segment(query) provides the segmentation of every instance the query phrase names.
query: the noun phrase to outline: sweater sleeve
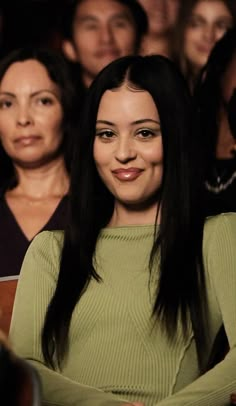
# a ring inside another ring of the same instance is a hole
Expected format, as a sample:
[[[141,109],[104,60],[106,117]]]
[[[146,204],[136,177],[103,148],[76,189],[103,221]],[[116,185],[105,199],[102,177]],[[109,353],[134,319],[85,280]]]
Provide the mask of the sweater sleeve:
[[[230,394],[236,391],[236,214],[220,215],[208,220],[207,230],[205,232],[206,236],[204,246],[204,255],[206,271],[209,275],[212,282],[224,325],[229,342],[230,350],[225,359],[209,371],[177,393],[172,395],[158,403],[158,406],[225,406],[230,404]]]
[[[16,354],[28,360],[39,372],[42,383],[44,405],[89,406],[113,406],[125,403],[125,400],[117,399],[113,394],[104,392],[99,389],[80,384],[76,381],[70,379],[61,373],[51,370],[45,365],[41,349],[41,332],[47,308],[51,298],[54,292],[57,280],[63,236],[63,232],[46,232],[39,233],[32,242],[25,257],[22,267],[20,277],[18,283],[13,312],[10,331],[10,341]]]

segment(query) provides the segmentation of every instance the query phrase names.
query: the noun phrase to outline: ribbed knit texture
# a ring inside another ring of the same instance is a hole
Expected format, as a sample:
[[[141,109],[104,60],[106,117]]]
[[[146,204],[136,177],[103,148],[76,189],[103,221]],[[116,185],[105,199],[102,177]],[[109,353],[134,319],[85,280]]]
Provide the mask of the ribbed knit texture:
[[[43,233],[34,240],[25,259],[17,292],[11,329],[11,338],[15,351],[24,357],[32,360],[41,373],[44,385],[45,397],[56,404],[76,406],[115,405],[118,398],[144,402],[146,406],[161,405],[224,406],[228,402],[230,393],[236,389],[236,349],[231,351],[226,361],[199,379],[194,337],[190,336],[184,345],[180,328],[173,343],[168,342],[161,326],[153,321],[151,315],[158,274],[158,268],[150,280],[149,256],[153,241],[154,226],[129,226],[103,229],[97,245],[94,261],[97,271],[102,279],[101,283],[92,280],[73,313],[70,334],[70,351],[61,376],[49,371],[36,361],[42,362],[40,334],[47,305],[54,290],[59,267],[59,260],[63,239],[63,232]],[[208,220],[204,240],[204,254],[210,311],[209,332],[209,340],[211,345],[222,322],[222,315],[225,322],[231,346],[236,345],[236,215],[224,215]],[[210,352],[210,346],[206,350],[206,360]],[[93,388],[97,388],[104,392],[97,393]],[[86,390],[80,384],[89,386]]]

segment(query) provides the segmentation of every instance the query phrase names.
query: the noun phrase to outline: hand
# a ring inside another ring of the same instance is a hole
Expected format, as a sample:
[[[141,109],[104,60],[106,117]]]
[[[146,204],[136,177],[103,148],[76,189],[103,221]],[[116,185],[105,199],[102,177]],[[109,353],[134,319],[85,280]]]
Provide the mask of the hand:
[[[123,406],[145,406],[144,403],[139,402],[135,402],[133,403],[127,403],[120,405]]]
[[[236,405],[236,392],[232,394],[231,395],[231,405]]]

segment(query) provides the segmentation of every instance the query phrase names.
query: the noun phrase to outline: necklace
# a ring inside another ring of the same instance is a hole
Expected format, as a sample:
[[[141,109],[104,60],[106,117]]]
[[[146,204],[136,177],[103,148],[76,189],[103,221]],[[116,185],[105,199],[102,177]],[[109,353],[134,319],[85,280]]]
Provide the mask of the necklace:
[[[212,192],[216,194],[217,194],[227,189],[233,182],[236,177],[236,171],[234,171],[230,178],[225,182],[224,183],[220,181],[222,180],[220,176],[218,176],[216,180],[218,184],[219,185],[214,186],[209,183],[209,181],[205,181],[205,185],[208,191]]]
[[[233,182],[236,178],[235,160],[225,160],[223,161],[216,161],[211,173],[208,178],[205,182],[205,186],[207,190],[215,194],[218,194],[227,189]]]

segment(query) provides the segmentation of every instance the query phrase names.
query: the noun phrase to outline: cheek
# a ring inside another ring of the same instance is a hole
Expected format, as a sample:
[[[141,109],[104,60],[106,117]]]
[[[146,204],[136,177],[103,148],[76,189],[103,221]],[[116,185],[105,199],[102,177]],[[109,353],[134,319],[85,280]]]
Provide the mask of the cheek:
[[[102,151],[102,149],[100,145],[96,142],[96,138],[95,140],[93,150],[93,156],[95,163],[96,167],[99,168],[104,165],[104,157],[105,151]]]
[[[142,150],[142,156],[144,160],[148,163],[153,166],[156,166],[162,164],[163,158],[163,148],[162,141],[159,141],[157,145],[149,145],[151,146]]]
[[[75,35],[75,37],[74,46],[78,57],[84,59],[86,59],[87,55],[90,55],[91,51],[95,45],[96,44],[97,36],[93,34],[89,33],[80,32]],[[89,48],[88,46],[89,43]]]
[[[216,38],[215,42],[221,39],[224,34],[225,34],[226,30],[224,29],[225,30],[219,29],[217,29],[216,34]]]
[[[191,49],[193,45],[193,42],[197,39],[199,35],[199,31],[195,30],[189,28],[186,32],[184,39],[185,49]]]
[[[125,29],[122,33],[118,33],[116,37],[117,39],[117,43],[119,44],[120,48],[121,49],[127,52],[134,52],[134,50],[136,42],[136,36],[135,32],[132,27],[131,29],[125,31]]]
[[[0,140],[3,146],[4,146],[10,143],[10,140],[12,136],[11,125],[11,120],[6,121],[5,119],[4,121],[4,125],[1,121],[1,117],[0,120]]]
[[[44,129],[53,133],[57,133],[62,131],[62,127],[63,119],[62,111],[58,109],[59,110],[53,111],[51,111],[48,115],[42,114],[39,116],[38,117],[38,123],[40,127],[41,125]]]

